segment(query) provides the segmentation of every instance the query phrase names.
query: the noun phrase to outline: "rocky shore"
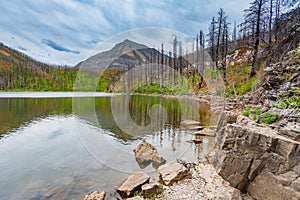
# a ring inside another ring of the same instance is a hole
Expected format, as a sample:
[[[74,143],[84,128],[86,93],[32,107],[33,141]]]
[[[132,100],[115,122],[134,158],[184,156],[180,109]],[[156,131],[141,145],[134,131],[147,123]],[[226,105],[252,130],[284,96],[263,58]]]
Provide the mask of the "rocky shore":
[[[291,51],[284,57],[280,63],[271,64],[270,67],[265,68],[260,81],[253,89],[252,93],[241,97],[240,101],[251,111],[244,113],[245,116],[230,112],[224,112],[221,116],[219,122],[217,136],[217,147],[211,156],[211,162],[219,174],[234,187],[238,189],[243,193],[248,195],[246,199],[253,199],[262,200],[267,199],[274,200],[291,199],[295,200],[300,199],[300,96],[300,46],[296,49]]]
[[[123,197],[131,200],[152,199],[185,199],[189,200],[196,199],[269,200],[300,200],[300,94],[300,46],[286,55],[280,63],[276,63],[264,69],[260,80],[251,93],[243,96],[227,99],[226,111],[221,113],[216,130],[203,130],[197,133],[216,137],[216,147],[209,157],[208,162],[204,163],[187,163],[180,161],[165,164],[165,160],[149,145],[143,141],[135,152],[139,164],[153,162],[160,175],[160,181],[152,183],[148,175],[144,173],[136,173],[130,176],[121,183],[117,190]],[[94,192],[86,196],[85,200],[98,199],[104,199],[103,192]],[[204,100],[209,102],[209,96]],[[248,107],[247,113],[243,112]]]

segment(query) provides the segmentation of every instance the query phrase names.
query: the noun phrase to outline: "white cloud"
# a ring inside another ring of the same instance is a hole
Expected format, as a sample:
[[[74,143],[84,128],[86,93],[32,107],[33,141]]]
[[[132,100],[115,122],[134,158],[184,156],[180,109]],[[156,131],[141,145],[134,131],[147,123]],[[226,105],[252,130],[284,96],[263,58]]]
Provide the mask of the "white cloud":
[[[99,41],[103,41],[112,36],[121,32],[135,28],[152,27],[170,28],[193,37],[201,29],[207,32],[209,22],[212,16],[216,16],[220,7],[223,7],[230,20],[239,22],[242,17],[242,10],[248,7],[249,0],[242,1],[238,0],[205,0],[201,1],[193,0],[182,1],[168,0],[86,0],[55,0],[51,1],[47,0],[15,0],[13,1],[0,1],[1,12],[0,15],[0,41],[27,54],[36,59],[44,62],[56,64],[75,64],[87,57]],[[63,48],[73,50],[68,52],[57,51],[41,42],[43,39],[52,41]],[[79,55],[75,54],[71,51],[80,53]]]

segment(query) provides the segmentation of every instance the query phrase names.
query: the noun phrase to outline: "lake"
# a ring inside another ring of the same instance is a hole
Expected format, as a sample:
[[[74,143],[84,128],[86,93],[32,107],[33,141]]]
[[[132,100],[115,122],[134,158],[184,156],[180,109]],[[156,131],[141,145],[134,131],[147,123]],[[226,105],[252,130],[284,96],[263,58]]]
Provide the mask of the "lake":
[[[154,181],[159,177],[154,167],[150,164],[145,166],[137,162],[133,151],[143,139],[155,146],[160,154],[170,163],[178,158],[191,162],[205,159],[206,153],[214,147],[214,138],[207,138],[209,142],[203,153],[203,145],[187,142],[195,138],[192,131],[186,130],[180,126],[182,120],[196,120],[207,126],[214,124],[215,120],[210,111],[209,105],[190,100],[179,100],[175,98],[167,98],[137,95],[116,95],[99,93],[95,94],[81,93],[82,94],[66,93],[1,93],[0,98],[0,195],[1,199],[83,199],[84,195],[93,190],[104,190],[108,192],[108,196],[114,195],[114,190],[125,177],[136,171],[143,171],[149,173]]]

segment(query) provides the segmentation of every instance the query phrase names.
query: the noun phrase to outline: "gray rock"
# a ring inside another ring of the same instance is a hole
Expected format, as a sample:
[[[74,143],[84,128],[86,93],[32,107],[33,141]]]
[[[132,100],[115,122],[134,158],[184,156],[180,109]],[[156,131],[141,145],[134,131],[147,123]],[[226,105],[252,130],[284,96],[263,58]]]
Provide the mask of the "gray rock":
[[[135,193],[133,192],[140,190],[142,185],[146,183],[149,183],[150,177],[150,176],[143,172],[136,172],[125,179],[117,189],[118,193],[122,196],[127,197],[129,197]]]
[[[263,70],[266,72],[272,72],[274,70],[270,67],[268,67]]]
[[[249,194],[255,199],[262,200],[281,200],[300,199],[300,191],[293,188],[288,185],[289,180],[286,179],[281,177],[282,176],[277,176],[267,170],[263,170],[255,179],[249,186],[248,189]],[[294,186],[297,183],[293,183]]]
[[[292,188],[297,191],[300,191],[300,177],[298,177],[298,178],[294,180],[291,184],[291,188]]]
[[[99,192],[101,191],[95,191],[91,192],[85,196],[84,200],[104,200],[106,195],[107,194],[103,191]]]
[[[183,165],[176,162],[172,163],[171,163],[163,165],[158,168],[158,172],[160,173],[160,176],[164,184],[168,186],[173,184],[173,183],[183,179],[184,178],[188,175],[188,171],[186,167],[183,166]]]
[[[299,141],[300,141],[300,129],[299,125],[288,124],[282,125],[281,123],[281,126],[280,126],[278,131],[280,135],[285,135],[283,136],[288,137],[294,140]]]
[[[238,114],[237,114],[233,112],[227,111],[223,111],[225,112],[222,112],[219,118],[217,125],[217,131],[218,131],[227,124],[229,123],[232,124],[230,123],[235,123],[237,119]]]

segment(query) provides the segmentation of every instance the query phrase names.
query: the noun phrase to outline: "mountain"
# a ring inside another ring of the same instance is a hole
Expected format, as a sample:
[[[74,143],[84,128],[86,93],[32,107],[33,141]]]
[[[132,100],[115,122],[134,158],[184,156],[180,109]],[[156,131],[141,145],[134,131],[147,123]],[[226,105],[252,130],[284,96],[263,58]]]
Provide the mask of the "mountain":
[[[153,48],[150,48],[146,46],[127,39],[126,38],[123,42],[116,44],[113,48],[108,51],[97,54],[77,64],[74,68],[84,67],[82,68],[93,70],[98,70],[105,69],[108,65],[110,70],[119,70],[123,71],[134,66],[148,62],[155,59],[155,56],[159,55],[160,59],[162,54]],[[169,56],[164,55],[164,58],[167,58]]]

